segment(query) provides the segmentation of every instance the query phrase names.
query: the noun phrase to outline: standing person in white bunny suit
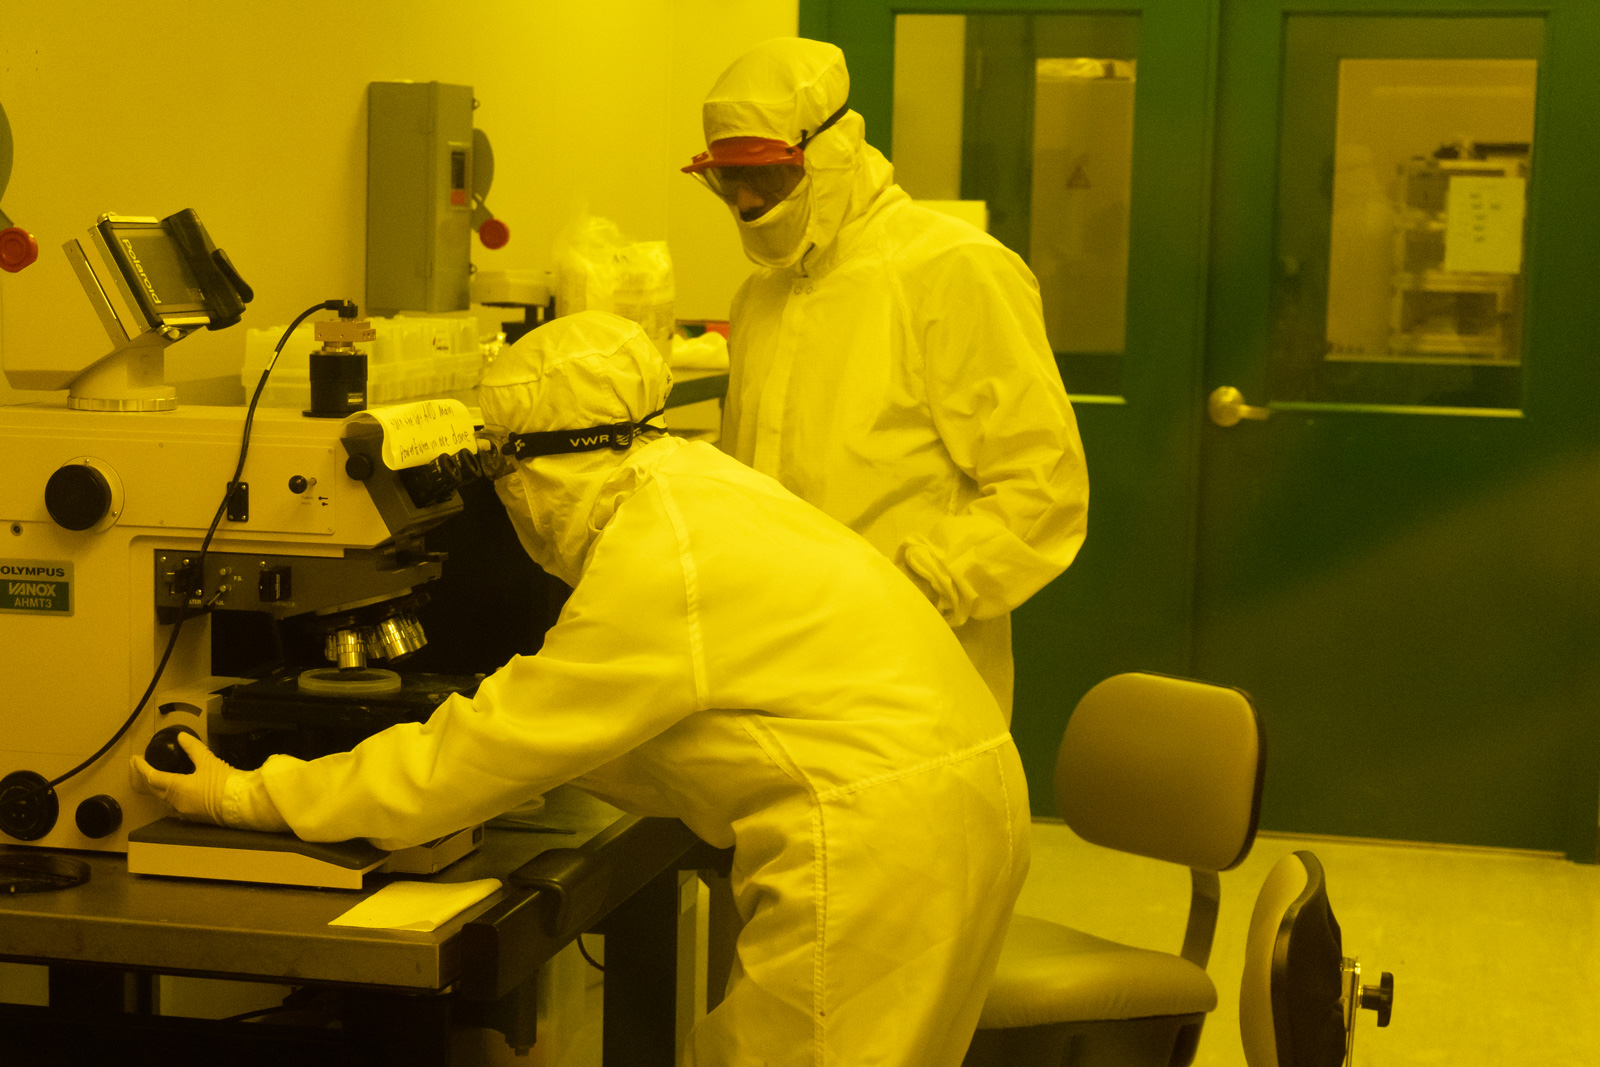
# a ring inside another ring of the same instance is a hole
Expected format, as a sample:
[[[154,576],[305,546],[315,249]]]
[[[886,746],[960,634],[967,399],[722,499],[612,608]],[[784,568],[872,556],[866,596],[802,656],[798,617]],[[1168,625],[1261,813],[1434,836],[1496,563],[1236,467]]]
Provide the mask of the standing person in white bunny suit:
[[[730,346],[731,376],[720,438],[723,448],[862,535],[905,572],[945,617],[1010,722],[1013,686],[1010,613],[1071,564],[1086,534],[1088,484],[1081,439],[1046,334],[1036,279],[1021,259],[981,230],[915,203],[893,181],[893,167],[864,137],[864,121],[847,106],[849,79],[842,51],[830,44],[795,37],[766,41],[732,63],[703,102],[706,149],[687,167],[730,205],[745,253],[758,267],[732,301]]]

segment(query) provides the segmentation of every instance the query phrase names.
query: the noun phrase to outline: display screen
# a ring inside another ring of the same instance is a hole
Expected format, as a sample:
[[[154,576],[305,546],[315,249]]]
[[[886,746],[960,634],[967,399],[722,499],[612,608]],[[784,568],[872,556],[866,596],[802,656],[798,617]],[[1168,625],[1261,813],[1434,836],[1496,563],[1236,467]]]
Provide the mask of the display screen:
[[[195,279],[171,237],[161,227],[118,225],[108,226],[108,244],[131,288],[147,311],[159,318],[175,315],[191,315],[205,310],[203,298]]]

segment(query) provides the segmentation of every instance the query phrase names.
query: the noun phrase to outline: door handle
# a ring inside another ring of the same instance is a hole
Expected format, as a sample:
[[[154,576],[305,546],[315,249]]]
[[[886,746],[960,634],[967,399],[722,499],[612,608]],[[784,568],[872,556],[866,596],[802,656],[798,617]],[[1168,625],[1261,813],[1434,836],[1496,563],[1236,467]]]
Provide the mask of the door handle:
[[[1263,406],[1252,406],[1244,403],[1243,395],[1237,388],[1230,386],[1220,386],[1211,392],[1208,399],[1208,410],[1211,420],[1220,427],[1231,427],[1239,423],[1242,419],[1265,420],[1270,416],[1270,409]]]

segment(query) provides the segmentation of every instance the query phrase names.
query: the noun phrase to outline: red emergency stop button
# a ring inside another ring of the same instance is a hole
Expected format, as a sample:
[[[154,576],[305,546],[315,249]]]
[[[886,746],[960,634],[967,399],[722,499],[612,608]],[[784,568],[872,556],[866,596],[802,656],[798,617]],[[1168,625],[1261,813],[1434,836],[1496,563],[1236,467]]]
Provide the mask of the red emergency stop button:
[[[480,239],[485,247],[492,250],[502,248],[508,243],[510,234],[508,224],[497,218],[491,218],[483,223],[479,228],[478,232]]]
[[[14,273],[23,269],[38,259],[38,246],[34,236],[19,227],[11,227],[0,231],[0,269]]]

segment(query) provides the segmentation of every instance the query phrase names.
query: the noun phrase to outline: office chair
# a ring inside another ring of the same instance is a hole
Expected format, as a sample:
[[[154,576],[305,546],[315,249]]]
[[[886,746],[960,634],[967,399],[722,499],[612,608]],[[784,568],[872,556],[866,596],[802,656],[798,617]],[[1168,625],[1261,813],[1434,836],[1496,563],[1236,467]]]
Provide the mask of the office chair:
[[[1379,1027],[1388,1026],[1393,1003],[1394,977],[1385,971],[1378,986],[1362,986],[1360,962],[1343,956],[1341,933],[1327,896],[1323,868],[1313,853],[1298,850],[1275,864],[1258,896],[1249,928],[1240,998],[1240,1028],[1248,1067],[1339,1067],[1352,1062],[1357,1009],[1375,1010]]]
[[[1082,697],[1067,725],[1056,762],[1055,791],[1061,817],[1079,836],[1099,845],[1190,867],[1192,895],[1184,943],[1178,955],[1127,946],[1041,919],[1015,914],[964,1067],[1184,1067],[1192,1061],[1206,1014],[1216,1008],[1217,991],[1206,973],[1220,902],[1219,873],[1246,858],[1256,834],[1265,765],[1265,744],[1258,715],[1246,694],[1231,688],[1147,673],[1127,673],[1104,680]]]

